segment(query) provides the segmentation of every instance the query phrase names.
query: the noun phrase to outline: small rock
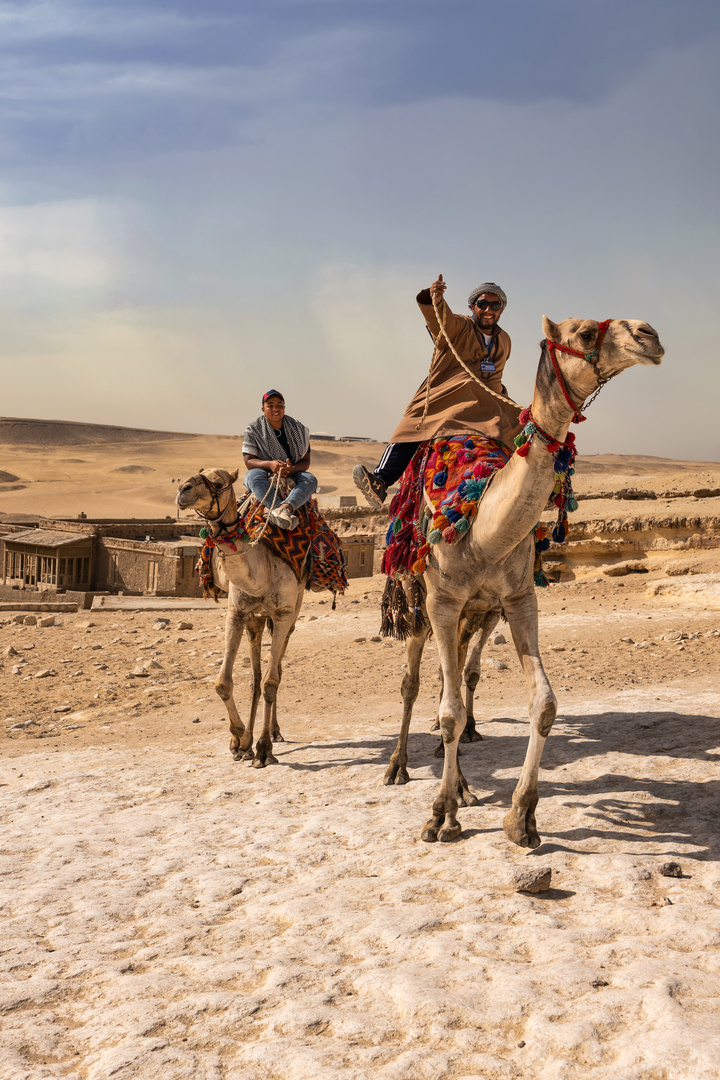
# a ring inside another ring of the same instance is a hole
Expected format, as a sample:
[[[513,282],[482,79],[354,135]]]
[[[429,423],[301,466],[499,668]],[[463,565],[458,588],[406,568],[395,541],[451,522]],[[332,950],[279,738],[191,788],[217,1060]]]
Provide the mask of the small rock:
[[[25,789],[24,794],[28,794],[45,790],[51,787],[52,782],[47,779],[43,780],[39,780]]]
[[[147,678],[149,673],[145,667],[139,665],[130,672],[127,677],[134,677]]]
[[[242,665],[245,667],[249,667],[251,664],[251,658],[248,656],[244,656],[242,659]]]
[[[562,645],[550,645],[548,650],[555,652],[562,652],[566,651],[566,647]]]
[[[72,706],[66,705],[56,706],[52,709],[54,714],[58,714],[67,713],[72,711]]]
[[[92,651],[95,651],[102,650],[104,645],[97,643],[95,644],[94,644],[90,647]]]
[[[546,890],[550,888],[552,873],[552,867],[545,866],[540,868],[522,869],[515,872],[512,879],[512,883],[514,890],[519,892],[538,893]]]
[[[200,718],[196,717],[197,718],[193,718],[192,723],[201,723]]]
[[[22,621],[24,625],[33,626],[37,624],[37,616],[33,614],[29,614],[24,616]]]
[[[381,641],[382,640],[380,636],[381,635],[375,635],[370,638],[371,643],[372,642],[377,643]]]
[[[8,730],[20,730],[29,728],[31,726],[37,726],[37,721],[32,719],[28,719],[16,723]]]
[[[635,644],[634,640],[630,637],[622,637],[620,640],[621,642],[633,645],[634,644]]]
[[[490,636],[490,642],[495,645],[506,644],[507,640],[505,636],[500,632],[496,632]]]
[[[169,628],[170,624],[170,620],[163,618],[158,618],[152,625],[152,630],[164,630]]]
[[[22,673],[22,666],[19,664],[15,665],[14,664],[11,670],[12,670],[12,674],[18,675]]]
[[[365,637],[360,637],[355,639],[354,640],[355,643],[363,643],[367,642]]]
[[[38,672],[33,676],[37,679],[40,679],[55,676],[58,674],[54,669],[43,669]]]
[[[491,658],[484,661],[485,666],[499,671],[504,670],[508,670],[508,664],[504,661]]]
[[[673,631],[668,631],[662,638],[662,640],[672,643],[680,642],[687,637],[687,633],[681,630],[675,630]]]
[[[310,615],[308,621],[317,621],[317,619],[318,617],[314,615]]]
[[[143,662],[143,666],[148,670],[153,669],[163,670],[161,665],[155,659],[151,659]]]
[[[176,626],[176,630],[180,631],[183,630],[191,630],[194,628],[192,622],[184,621],[179,621]]]
[[[667,877],[680,878],[684,877],[681,865],[675,861],[669,861],[661,865],[658,872],[663,876]]]
[[[48,627],[55,626],[57,623],[56,617],[53,614],[48,616],[40,617],[37,618],[37,627]]]
[[[13,648],[12,644],[5,649],[4,656],[11,657],[21,655]]]
[[[615,564],[604,568],[603,573],[607,576],[614,577],[625,576],[632,573],[642,573],[644,574],[649,572],[647,565],[637,560],[632,560]]]

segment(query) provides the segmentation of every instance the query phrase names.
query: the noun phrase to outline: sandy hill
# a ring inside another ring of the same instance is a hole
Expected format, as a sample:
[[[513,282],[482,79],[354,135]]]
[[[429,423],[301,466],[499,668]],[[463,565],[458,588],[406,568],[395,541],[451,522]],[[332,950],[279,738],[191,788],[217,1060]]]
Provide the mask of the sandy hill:
[[[174,499],[179,481],[204,467],[242,468],[242,436],[156,431],[121,426],[21,418],[0,418],[0,519],[45,516],[75,516],[82,512],[91,517],[162,517],[176,514]],[[720,482],[720,463],[682,461],[644,456],[612,455],[579,456],[576,489],[588,492],[636,486],[661,492],[673,488],[688,489],[717,486]],[[313,444],[313,468],[320,482],[320,500],[357,493],[350,474],[357,460],[371,466],[378,462],[385,444],[318,441]]]

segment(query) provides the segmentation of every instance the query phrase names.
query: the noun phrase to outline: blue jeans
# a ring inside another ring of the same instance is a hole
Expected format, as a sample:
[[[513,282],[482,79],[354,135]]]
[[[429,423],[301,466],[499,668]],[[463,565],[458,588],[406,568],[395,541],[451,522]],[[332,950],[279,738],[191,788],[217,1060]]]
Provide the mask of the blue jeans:
[[[288,503],[294,511],[307,502],[317,489],[317,478],[309,472],[300,472],[289,478],[296,484],[285,499],[277,498],[274,503],[272,496],[264,504],[272,509],[274,504],[276,509],[282,502]],[[263,500],[275,475],[264,469],[256,468],[248,471],[244,478],[244,485],[259,500]]]

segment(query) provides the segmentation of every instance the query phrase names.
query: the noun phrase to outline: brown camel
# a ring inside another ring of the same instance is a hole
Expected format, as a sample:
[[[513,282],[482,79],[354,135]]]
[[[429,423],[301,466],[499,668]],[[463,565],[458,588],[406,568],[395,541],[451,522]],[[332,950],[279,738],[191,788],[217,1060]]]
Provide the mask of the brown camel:
[[[212,551],[212,570],[215,584],[228,595],[224,655],[214,688],[225,704],[229,719],[231,734],[230,749],[236,760],[252,759],[253,768],[278,763],[273,754],[273,741],[283,741],[277,721],[277,693],[281,679],[283,657],[302,605],[307,574],[299,582],[290,567],[263,544],[236,543],[237,552],[221,539],[232,531],[238,520],[237,502],[233,487],[238,475],[238,470],[208,469],[181,483],[176,499],[177,505],[184,509],[193,508],[207,520],[210,534],[217,543]],[[252,699],[247,727],[243,724],[233,697],[233,667],[244,629],[248,633],[252,671]],[[266,622],[272,627],[272,642],[265,675],[261,678],[261,642]],[[261,691],[265,702],[262,730],[253,754],[252,748],[254,723]]]
[[[557,702],[542,665],[538,644],[538,612],[533,573],[534,549],[532,530],[546,507],[555,483],[553,457],[540,437],[533,438],[526,457],[516,453],[489,485],[473,526],[465,536],[452,545],[441,542],[432,546],[424,576],[429,620],[438,644],[444,682],[438,716],[444,747],[444,768],[440,789],[421,837],[427,841],[451,841],[462,834],[457,817],[458,805],[477,805],[458,764],[458,743],[466,725],[466,710],[461,697],[461,677],[470,638],[481,633],[466,671],[477,670],[481,649],[502,613],[506,616],[530,692],[530,737],[524,765],[503,827],[508,838],[521,846],[535,848],[541,843],[535,821],[538,773],[542,752],[556,715]],[[588,397],[614,375],[635,364],[659,365],[664,352],[655,330],[643,321],[609,320],[602,339],[598,322],[573,318],[557,324],[543,317],[545,340],[539,364],[531,410],[536,427],[561,444],[565,441],[571,423]],[[428,628],[407,639],[408,670],[402,682],[403,712],[400,737],[385,775],[385,784],[407,783],[407,740],[412,709],[418,693],[420,663]],[[572,350],[570,354],[553,350],[553,343]],[[561,375],[555,373],[552,352]],[[591,351],[601,341],[599,352]]]

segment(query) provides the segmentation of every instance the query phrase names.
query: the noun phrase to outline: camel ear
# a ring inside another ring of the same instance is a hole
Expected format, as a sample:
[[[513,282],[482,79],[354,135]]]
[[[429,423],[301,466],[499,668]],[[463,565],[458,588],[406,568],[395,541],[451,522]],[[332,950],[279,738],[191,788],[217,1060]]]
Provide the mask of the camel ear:
[[[547,317],[548,316],[543,315],[542,320],[543,332],[546,339],[560,343],[560,333],[558,325]]]
[[[238,477],[239,473],[239,468],[236,468],[236,470],[229,474],[229,483],[234,484]]]

